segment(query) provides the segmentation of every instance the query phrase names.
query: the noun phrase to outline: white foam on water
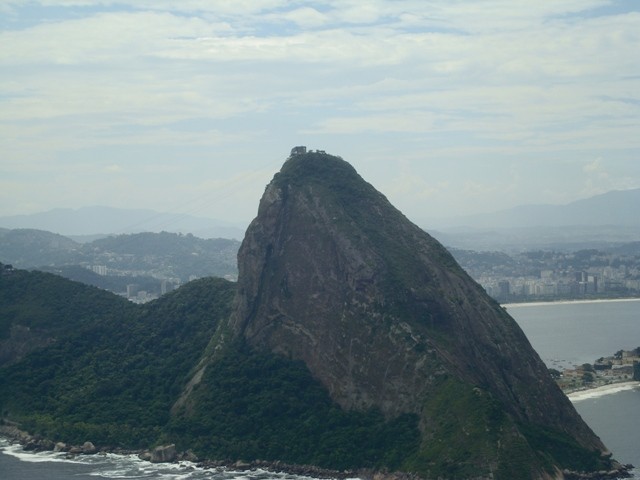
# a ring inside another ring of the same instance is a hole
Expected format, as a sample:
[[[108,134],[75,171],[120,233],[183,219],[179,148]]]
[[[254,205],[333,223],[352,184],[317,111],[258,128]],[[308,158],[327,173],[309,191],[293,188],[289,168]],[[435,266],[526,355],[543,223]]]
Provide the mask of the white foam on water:
[[[124,479],[133,478],[137,479],[152,478],[161,478],[164,480],[177,480],[190,478],[197,470],[194,464],[188,462],[155,464],[141,460],[136,455],[129,455],[125,456],[110,454],[108,457],[109,463],[103,468],[90,473],[91,476],[114,479]]]
[[[36,463],[51,462],[82,463],[82,462],[77,460],[76,457],[67,457],[66,453],[50,452],[51,451],[43,452],[32,452],[23,450],[22,446],[18,444],[8,444],[7,442],[6,446],[0,446],[2,453],[16,458],[24,462]]]
[[[92,455],[69,455],[63,452],[40,452],[24,451],[21,445],[11,443],[5,439],[0,438],[0,454],[6,454],[16,458],[21,461],[34,463],[49,462],[82,464],[87,466],[92,470],[83,474],[94,477],[108,479],[134,479],[181,480],[316,480],[314,478],[285,473],[276,473],[261,469],[249,471],[239,471],[216,468],[207,469],[197,467],[195,463],[190,462],[168,463],[153,463],[139,459],[137,455],[100,454]],[[361,480],[356,478],[348,480]]]

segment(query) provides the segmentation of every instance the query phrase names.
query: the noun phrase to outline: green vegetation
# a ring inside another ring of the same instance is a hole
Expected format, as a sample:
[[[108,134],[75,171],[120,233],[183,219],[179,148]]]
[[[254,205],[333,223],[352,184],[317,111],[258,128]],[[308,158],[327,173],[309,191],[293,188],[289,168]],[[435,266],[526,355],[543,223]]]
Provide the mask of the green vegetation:
[[[473,387],[451,377],[445,377],[434,388],[434,392],[424,405],[425,433],[419,452],[408,463],[409,469],[421,472],[427,472],[435,478],[466,478],[479,476],[486,473],[488,459],[497,459],[499,441],[504,435],[503,431],[509,420],[500,405],[485,391]],[[531,456],[527,456],[527,462],[531,464]]]
[[[14,270],[0,276],[0,308],[7,336],[15,325],[27,326],[48,340],[23,357],[0,367],[0,402],[3,416],[19,422],[27,431],[75,444],[89,440],[100,446],[143,448],[165,441],[175,442],[183,449],[192,448],[200,455],[216,459],[261,459],[310,464],[331,468],[381,467],[396,469],[419,446],[418,418],[413,414],[387,420],[378,411],[346,412],[332,402],[325,388],[314,379],[304,364],[277,355],[255,352],[237,341],[230,344],[218,363],[209,366],[200,385],[196,388],[191,409],[171,418],[170,411],[221,320],[228,318],[236,285],[220,279],[204,279],[192,282],[154,302],[137,306],[109,293],[45,273]]]
[[[236,255],[240,242],[228,239],[202,239],[189,234],[185,235],[167,232],[155,233],[144,233],[112,236],[81,244],[63,236],[44,231],[29,229],[0,230],[0,261],[13,264],[16,268],[36,268],[117,293],[126,291],[126,284],[137,283],[141,290],[159,294],[161,279],[167,279],[174,283],[179,278],[184,284],[193,276],[197,277],[237,275]],[[92,266],[105,266],[110,275],[96,275],[90,270]]]
[[[119,270],[128,270],[152,272],[166,278],[177,277],[185,281],[192,275],[199,277],[215,275],[220,276],[237,273],[236,257],[239,241],[227,239],[202,239],[189,234],[185,235],[167,232],[155,233],[147,233],[123,235],[96,240],[84,247],[87,256]]]
[[[161,290],[161,280],[147,275],[138,275],[134,277],[121,275],[100,275],[85,267],[78,265],[65,265],[57,267],[40,267],[39,270],[61,276],[71,280],[93,286],[116,293],[126,293],[128,285],[133,284],[137,285],[139,290],[159,295]]]
[[[590,451],[579,445],[577,441],[565,433],[529,424],[522,424],[520,429],[532,449],[545,459],[547,465],[557,464],[571,470],[589,472],[607,470],[611,468],[610,462],[608,458],[601,456],[600,452],[596,450]]]
[[[275,221],[288,222],[305,233],[311,222],[318,222],[318,235],[338,253],[338,261],[362,258],[356,269],[373,270],[373,287],[356,299],[376,308],[359,324],[344,314],[342,338],[371,346],[349,357],[349,368],[371,353],[366,373],[354,383],[338,385],[347,391],[368,394],[379,386],[377,373],[387,368],[383,379],[394,389],[378,404],[385,409],[392,400],[409,400],[398,404],[422,412],[390,418],[375,409],[345,411],[332,401],[327,390],[302,362],[247,346],[233,321],[258,318],[259,314],[230,319],[235,286],[222,280],[207,279],[191,283],[157,301],[138,307],[102,291],[35,272],[3,272],[0,308],[0,347],[21,344],[0,354],[0,405],[3,414],[32,432],[77,444],[88,440],[100,445],[140,448],[162,443],[176,443],[179,449],[193,449],[199,456],[228,461],[264,459],[339,469],[372,468],[413,472],[425,478],[494,478],[498,480],[535,478],[558,467],[592,471],[607,468],[607,461],[579,444],[600,445],[587,435],[577,440],[549,428],[516,422],[531,418],[581,434],[579,421],[555,399],[565,400],[555,386],[536,376],[537,367],[520,330],[496,304],[489,303],[448,252],[406,219],[342,159],[317,152],[291,158],[273,181],[281,190],[283,207]],[[257,286],[257,299],[247,308],[269,307],[257,331],[267,330],[283,318],[305,317],[307,291],[291,316],[277,308],[296,296],[279,265],[269,266],[274,240],[264,237],[266,254],[264,264],[247,262],[247,270],[261,273],[261,277],[241,285],[246,292]],[[93,247],[105,259],[122,257],[128,269],[139,268],[129,255],[141,255],[152,242],[185,244],[181,236],[162,235],[100,240]],[[330,351],[322,337],[317,343],[320,355],[308,365],[346,365],[344,357],[324,355]],[[259,335],[246,335],[252,345],[269,345],[283,352],[295,343],[276,338],[275,346]],[[193,238],[187,237],[189,261],[201,265]],[[541,414],[547,406],[568,417],[566,423]],[[268,287],[267,276],[278,280],[273,298],[259,292]],[[275,233],[287,239],[287,223]],[[536,387],[548,395],[531,396]],[[391,343],[376,340],[392,334]],[[535,402],[539,398],[550,399],[545,406]],[[359,288],[356,272],[353,289]],[[398,368],[391,363],[396,354]]]
[[[488,392],[451,377],[445,377],[435,388],[435,394],[430,396],[424,407],[425,431],[420,449],[403,464],[406,469],[439,478],[474,478],[491,473],[496,480],[530,479],[535,471],[553,471],[553,465],[573,470],[586,472],[611,469],[609,459],[600,456],[600,452],[587,450],[574,439],[565,433],[531,424],[521,424],[514,421]],[[488,465],[493,465],[492,472],[488,472]]]
[[[134,313],[135,307],[125,300],[110,293],[74,282],[64,281],[58,276],[37,271],[31,272],[20,270],[4,270],[0,277],[0,340],[8,338],[12,325],[20,325],[36,334],[41,332],[49,337],[71,331],[79,331],[101,318],[125,317]]]
[[[245,459],[281,460],[289,463],[310,464],[336,469],[364,467],[373,468],[399,468],[406,457],[417,449],[419,442],[418,418],[414,415],[404,415],[388,421],[377,411],[345,411],[332,402],[325,388],[314,379],[303,363],[272,354],[255,352],[238,342],[228,346],[226,354],[215,364],[209,367],[195,395],[195,408],[172,419],[169,430],[169,438],[193,449],[199,454],[212,458],[236,460]]]
[[[188,373],[203,352],[219,320],[228,317],[235,285],[220,279],[210,278],[192,282],[157,301],[141,306],[134,305],[112,294],[48,274],[16,270],[0,278],[0,316],[3,320],[5,336],[16,326],[28,328],[41,345],[22,358],[17,358],[0,369],[0,403],[3,415],[18,421],[31,432],[70,442],[83,442],[88,439],[98,444],[132,448],[145,447],[157,441],[164,425],[168,422],[170,408],[182,389]]]

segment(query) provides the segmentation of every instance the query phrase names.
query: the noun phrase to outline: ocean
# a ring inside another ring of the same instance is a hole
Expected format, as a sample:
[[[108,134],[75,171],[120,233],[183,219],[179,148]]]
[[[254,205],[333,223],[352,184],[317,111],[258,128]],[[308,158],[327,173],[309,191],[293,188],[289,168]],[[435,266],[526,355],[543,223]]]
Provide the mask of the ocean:
[[[593,362],[600,357],[610,356],[620,350],[630,350],[640,346],[640,299],[634,300],[580,302],[565,302],[541,304],[520,304],[506,305],[507,310],[518,323],[541,358],[548,366],[559,369]],[[602,392],[593,391],[580,395],[579,400],[572,400],[576,410],[610,450],[618,461],[624,464],[629,463],[637,466],[633,477],[640,480],[640,387],[622,387]]]
[[[622,349],[629,350],[640,346],[640,299],[629,300],[543,303],[539,304],[514,304],[506,305],[507,312],[517,321],[542,359],[550,367],[554,368],[592,363],[600,357],[609,356]]]
[[[547,366],[558,368],[592,362],[601,356],[609,356],[621,349],[629,350],[640,346],[640,300],[636,301],[569,302],[545,304],[507,305],[507,310],[519,324]],[[66,459],[63,454],[24,452],[18,445],[11,445],[0,439],[0,480],[44,480],[147,479],[170,480],[176,479],[209,480],[302,480],[298,476],[261,471],[249,472],[233,472],[222,470],[202,470],[189,463],[162,465],[156,465],[141,461],[134,456],[98,455]],[[621,387],[603,394],[595,391],[581,396],[573,402],[577,410],[619,461],[640,466],[640,388]],[[640,480],[640,468],[633,477]]]

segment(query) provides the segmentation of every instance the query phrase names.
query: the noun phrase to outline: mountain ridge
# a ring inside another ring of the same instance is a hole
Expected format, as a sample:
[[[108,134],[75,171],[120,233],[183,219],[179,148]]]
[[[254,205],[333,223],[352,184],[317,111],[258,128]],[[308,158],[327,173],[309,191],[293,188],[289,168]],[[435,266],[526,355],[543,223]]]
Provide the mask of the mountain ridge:
[[[120,448],[137,449],[150,446],[158,441],[162,429],[169,420],[169,409],[189,370],[202,352],[219,319],[229,314],[235,284],[221,279],[209,278],[193,281],[153,302],[143,305],[136,305],[112,293],[48,273],[15,269],[0,264],[0,403],[2,418],[19,423],[22,429],[50,440],[81,444],[89,439],[101,448]]]
[[[596,227],[607,226],[640,227],[640,220],[636,214],[634,206],[640,204],[640,188],[624,190],[614,190],[564,204],[557,205],[551,204],[535,204],[521,205],[499,211],[481,214],[426,220],[422,222],[438,229],[480,228],[484,229],[493,228],[507,229],[543,227]]]
[[[60,272],[67,272],[70,266],[81,267],[86,270],[101,265],[103,280],[109,276],[118,282],[104,282],[96,284],[117,292],[125,291],[127,283],[139,283],[143,276],[155,277],[158,290],[162,279],[174,282],[185,282],[194,277],[214,276],[234,278],[237,270],[235,257],[239,241],[218,238],[204,239],[189,234],[185,235],[167,232],[153,233],[149,232],[105,237],[86,243],[78,243],[67,237],[45,231],[30,229],[0,229],[0,262],[22,268],[56,269]],[[120,285],[117,291],[106,285],[110,283]]]
[[[234,312],[228,322],[221,323],[189,388],[208,389],[207,377],[236,342],[255,350],[302,362],[342,408],[350,413],[375,409],[391,420],[402,415],[418,415],[422,442],[417,450],[406,452],[399,464],[400,470],[417,472],[424,477],[463,478],[546,478],[557,474],[557,469],[602,469],[609,462],[605,447],[582,420],[557,386],[513,319],[463,272],[444,247],[412,223],[339,157],[314,152],[289,158],[264,191],[257,216],[249,227],[238,254],[239,276]],[[180,404],[185,419],[198,404],[198,395],[186,390]]]
[[[0,227],[13,229],[22,228],[28,228],[48,231],[67,236],[85,236],[119,234],[125,234],[168,231],[178,233],[189,233],[205,238],[226,238],[239,239],[243,237],[244,231],[242,227],[228,222],[184,214],[168,213],[147,209],[129,209],[101,206],[75,208],[59,208],[33,214],[17,215],[0,217]]]
[[[162,212],[148,209],[129,209],[101,206],[75,208],[57,208],[44,212],[0,217],[0,227],[12,229],[20,228],[46,230],[72,238],[76,237],[136,233],[147,231],[158,232],[163,230],[182,233],[188,233],[205,238],[232,238],[241,240],[244,235],[244,224],[233,223],[202,217]],[[640,226],[632,206],[640,203],[640,188],[621,190],[613,190],[563,204],[522,204],[506,209],[485,213],[446,217],[419,219],[417,223],[426,227],[426,231],[443,229],[445,233],[474,229],[516,229],[590,227],[610,226],[627,228]]]
[[[23,272],[0,266],[0,340],[16,345],[45,322],[59,323],[54,341],[46,336],[17,361],[0,367],[0,407],[5,415],[31,432],[56,440],[126,447],[175,443],[179,450],[193,449],[199,457],[240,461],[259,459],[358,471],[367,476],[395,472],[422,479],[526,480],[607,477],[625,473],[561,392],[513,319],[464,272],[442,245],[410,221],[341,158],[317,152],[289,158],[267,187],[238,254],[239,278],[236,285],[219,279],[198,280],[144,306],[135,306],[108,293],[38,272]],[[98,309],[89,308],[94,297],[102,302]]]

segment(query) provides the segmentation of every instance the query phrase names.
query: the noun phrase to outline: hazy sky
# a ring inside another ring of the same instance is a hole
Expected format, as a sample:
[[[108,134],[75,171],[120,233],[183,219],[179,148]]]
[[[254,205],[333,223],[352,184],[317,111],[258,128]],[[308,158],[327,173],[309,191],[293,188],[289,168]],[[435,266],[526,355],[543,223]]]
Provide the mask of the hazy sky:
[[[640,187],[640,3],[636,0],[389,0],[385,1],[343,0],[309,1],[277,0],[0,0],[0,215],[31,213],[55,208],[100,205],[148,208],[243,222],[254,218],[262,191],[296,144],[341,156],[413,220],[496,210],[526,203],[565,203],[609,190]]]

